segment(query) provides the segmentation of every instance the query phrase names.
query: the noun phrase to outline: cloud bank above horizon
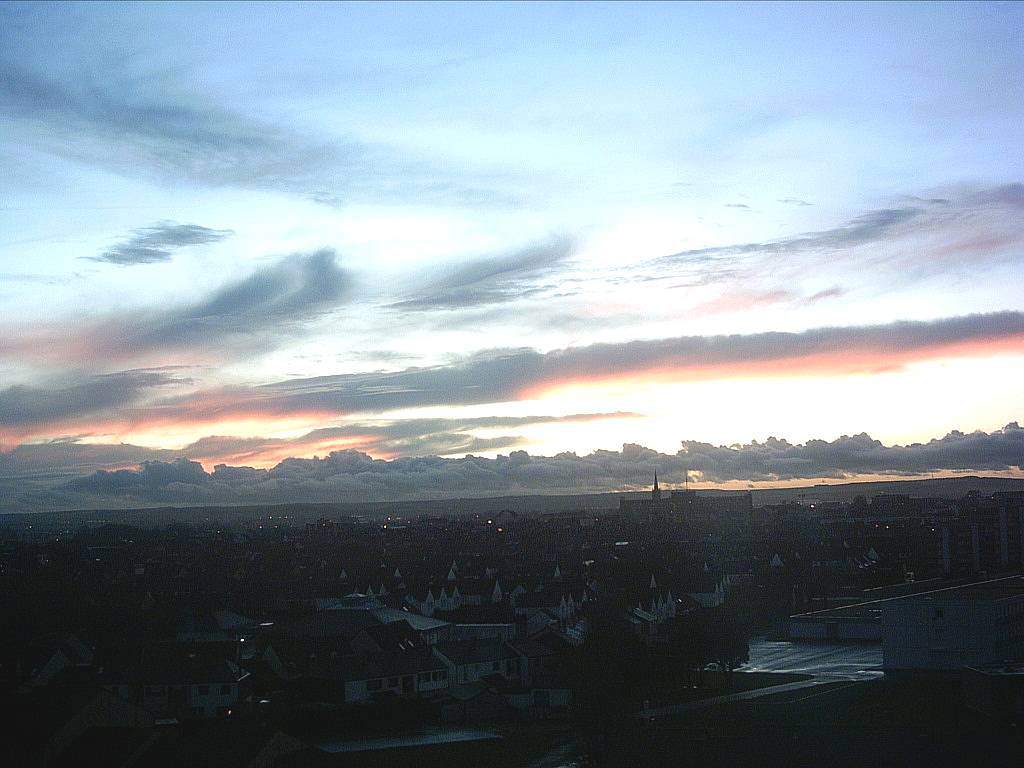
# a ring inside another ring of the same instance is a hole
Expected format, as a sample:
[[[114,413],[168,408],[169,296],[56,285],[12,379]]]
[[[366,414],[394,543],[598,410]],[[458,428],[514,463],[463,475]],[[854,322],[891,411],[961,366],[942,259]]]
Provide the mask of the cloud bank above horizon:
[[[544,457],[517,450],[491,458],[469,455],[457,459],[428,456],[381,460],[355,449],[336,450],[321,458],[288,458],[267,469],[219,464],[209,471],[185,455],[169,458],[173,452],[148,451],[132,446],[117,446],[121,458],[150,456],[133,469],[101,470],[18,493],[12,482],[21,460],[32,466],[32,451],[58,454],[80,467],[105,449],[73,443],[26,447],[0,464],[0,508],[16,510],[282,503],[387,501],[552,493],[585,493],[646,488],[655,472],[663,486],[682,485],[686,479],[695,487],[753,488],[765,483],[840,481],[867,477],[895,479],[980,472],[1024,478],[1024,430],[1015,422],[992,432],[953,432],[925,443],[887,446],[863,433],[830,441],[812,440],[800,445],[772,437],[763,442],[722,446],[684,440],[676,453],[667,454],[629,443],[617,451],[601,450],[581,456],[571,451]]]

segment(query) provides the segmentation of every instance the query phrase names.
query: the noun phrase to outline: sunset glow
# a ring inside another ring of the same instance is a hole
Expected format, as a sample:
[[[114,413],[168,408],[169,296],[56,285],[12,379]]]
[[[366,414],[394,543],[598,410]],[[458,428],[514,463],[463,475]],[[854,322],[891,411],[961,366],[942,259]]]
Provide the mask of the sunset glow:
[[[0,163],[5,181],[0,223],[0,508],[150,503],[87,490],[96,471],[134,470],[143,462],[198,462],[220,500],[233,501],[270,477],[311,483],[288,492],[328,498],[343,474],[354,500],[388,495],[379,474],[413,468],[404,496],[499,492],[490,476],[529,456],[541,490],[614,490],[662,465],[667,488],[681,481],[687,445],[699,443],[708,458],[693,480],[726,488],[840,479],[1020,472],[1024,402],[1024,190],[1021,5],[506,4],[308,5],[156,4],[8,4],[0,7]],[[961,440],[987,440],[973,464],[954,450]],[[764,454],[764,472],[725,459]],[[492,464],[456,463],[469,454]]]

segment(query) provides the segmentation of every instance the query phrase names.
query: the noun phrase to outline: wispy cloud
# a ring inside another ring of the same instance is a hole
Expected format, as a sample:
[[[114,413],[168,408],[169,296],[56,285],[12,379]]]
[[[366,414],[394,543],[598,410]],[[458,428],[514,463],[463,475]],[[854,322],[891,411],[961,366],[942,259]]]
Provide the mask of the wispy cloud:
[[[813,251],[847,248],[875,241],[890,234],[900,226],[922,216],[926,211],[920,207],[883,208],[867,212],[837,227],[773,241],[747,243],[718,247],[684,251],[662,257],[656,261],[663,264],[684,263],[694,260],[754,254],[770,254],[777,255]]]
[[[165,262],[170,260],[174,251],[183,247],[218,242],[234,233],[230,230],[216,230],[193,224],[181,224],[165,221],[135,231],[130,238],[115,245],[96,256],[83,258],[124,266]]]
[[[876,294],[909,288],[920,289],[920,280],[961,275],[968,269],[975,273],[1013,263],[1024,246],[1024,224],[1018,210],[1024,206],[1024,184],[1016,183],[982,189],[958,188],[947,197],[905,197],[893,206],[870,210],[834,227],[776,239],[692,249],[657,257],[621,270],[615,278],[624,282],[636,281],[655,282],[690,288],[721,286],[725,294],[740,291],[774,292],[782,289],[791,293],[794,307],[814,302],[806,297],[828,298],[822,292],[822,280]],[[794,197],[782,201],[800,205]]]
[[[273,190],[332,205],[365,199],[380,200],[408,199],[465,202],[476,205],[508,206],[512,197],[492,175],[460,173],[447,164],[409,156],[394,149],[345,136],[319,135],[245,114],[218,102],[213,94],[196,94],[194,83],[175,84],[175,77],[146,75],[99,65],[59,79],[38,73],[18,63],[0,58],[0,99],[10,126],[24,146],[74,161],[92,164],[125,176],[188,182],[207,187]]]
[[[214,352],[220,360],[248,352],[268,349],[305,331],[307,323],[338,307],[345,299],[352,279],[338,264],[335,253],[328,248],[308,254],[293,254],[234,283],[225,285],[198,302],[161,309],[130,311],[104,317],[81,325],[69,335],[63,324],[25,329],[0,342],[0,356],[54,358],[61,362],[124,361],[150,365],[169,362],[163,358],[173,352],[192,364]],[[172,355],[170,362],[182,362]]]
[[[410,297],[391,305],[395,309],[411,311],[463,309],[503,303],[526,296],[541,290],[538,280],[551,273],[573,255],[575,249],[572,239],[562,237],[511,252],[477,259],[462,263],[433,276]]]

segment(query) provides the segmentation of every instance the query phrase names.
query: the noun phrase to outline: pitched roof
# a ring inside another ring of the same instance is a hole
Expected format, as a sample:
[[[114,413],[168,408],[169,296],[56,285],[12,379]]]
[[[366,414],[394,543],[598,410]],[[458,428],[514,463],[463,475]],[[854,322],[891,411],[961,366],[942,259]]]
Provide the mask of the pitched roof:
[[[131,683],[149,685],[171,685],[235,683],[248,674],[231,661],[208,654],[191,652],[174,646],[145,648],[120,659],[112,660],[102,677],[106,683]]]
[[[433,630],[448,626],[449,622],[415,613],[391,608],[384,608],[371,611],[374,617],[383,624],[388,624],[393,622],[404,621],[420,632]]]
[[[441,643],[436,646],[436,650],[456,665],[475,663],[491,662],[518,656],[516,651],[504,641],[499,639],[479,639]]]
[[[304,616],[288,621],[279,621],[275,627],[275,632],[291,638],[300,638],[304,637],[315,638],[335,637],[352,638],[364,628],[380,625],[378,619],[369,611],[347,610],[332,610]]]

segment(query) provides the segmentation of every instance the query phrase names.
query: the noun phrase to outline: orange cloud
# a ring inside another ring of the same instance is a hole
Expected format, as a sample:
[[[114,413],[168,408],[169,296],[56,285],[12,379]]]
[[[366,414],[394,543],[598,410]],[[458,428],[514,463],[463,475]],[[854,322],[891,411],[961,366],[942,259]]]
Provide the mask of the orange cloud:
[[[686,360],[665,359],[638,366],[634,369],[608,374],[598,372],[568,376],[538,382],[521,390],[520,394],[523,399],[541,399],[552,396],[563,390],[583,386],[611,386],[626,389],[654,383],[672,383],[732,379],[780,378],[793,377],[863,375],[896,371],[912,363],[930,360],[1024,354],[1024,333],[1008,337],[943,343],[910,349],[890,348],[877,346],[818,352],[761,360],[702,363]]]

